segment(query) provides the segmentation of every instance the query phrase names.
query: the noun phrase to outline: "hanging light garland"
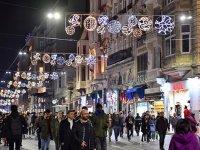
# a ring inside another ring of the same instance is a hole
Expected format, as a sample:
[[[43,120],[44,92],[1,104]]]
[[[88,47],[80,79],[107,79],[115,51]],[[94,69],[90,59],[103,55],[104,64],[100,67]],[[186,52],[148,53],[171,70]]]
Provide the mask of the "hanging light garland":
[[[149,31],[151,28],[153,23],[151,19],[148,17],[144,17],[140,18],[138,22],[138,27],[139,25],[140,30],[145,31]]]
[[[97,26],[97,22],[96,18],[92,17],[93,16],[88,16],[84,21],[84,23],[83,24],[85,29],[89,31],[94,31],[95,30]]]

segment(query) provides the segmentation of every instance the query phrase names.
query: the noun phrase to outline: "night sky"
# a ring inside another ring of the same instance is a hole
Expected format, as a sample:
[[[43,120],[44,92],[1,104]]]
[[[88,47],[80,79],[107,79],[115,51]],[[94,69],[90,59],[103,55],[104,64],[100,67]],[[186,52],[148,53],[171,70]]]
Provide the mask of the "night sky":
[[[32,32],[33,28],[38,25],[43,21],[46,16],[47,12],[54,6],[57,1],[63,5],[70,4],[70,6],[74,8],[69,11],[75,10],[74,11],[74,12],[84,8],[78,8],[82,5],[78,5],[76,4],[80,4],[80,0],[0,0],[0,53],[1,51],[0,58],[0,80],[2,80],[6,77],[4,75],[6,71],[15,59],[20,49],[24,46],[25,42],[25,39],[28,34]],[[14,66],[13,64],[10,70],[14,71],[16,64],[16,62]],[[85,0],[81,0],[82,2]]]

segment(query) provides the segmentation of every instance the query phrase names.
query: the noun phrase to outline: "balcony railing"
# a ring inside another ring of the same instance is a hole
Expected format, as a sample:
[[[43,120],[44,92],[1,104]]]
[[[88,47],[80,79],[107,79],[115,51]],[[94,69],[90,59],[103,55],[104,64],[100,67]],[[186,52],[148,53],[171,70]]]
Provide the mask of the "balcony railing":
[[[141,71],[137,73],[137,80],[138,82],[142,82],[145,81],[147,76],[146,75],[146,71]]]

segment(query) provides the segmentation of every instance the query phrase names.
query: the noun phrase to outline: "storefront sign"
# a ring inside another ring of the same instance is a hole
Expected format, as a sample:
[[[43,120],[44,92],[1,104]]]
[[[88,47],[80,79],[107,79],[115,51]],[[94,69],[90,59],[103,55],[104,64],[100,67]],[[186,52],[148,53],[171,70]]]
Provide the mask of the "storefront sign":
[[[184,82],[179,82],[177,83],[173,83],[173,90],[181,90],[185,89],[185,85]]]

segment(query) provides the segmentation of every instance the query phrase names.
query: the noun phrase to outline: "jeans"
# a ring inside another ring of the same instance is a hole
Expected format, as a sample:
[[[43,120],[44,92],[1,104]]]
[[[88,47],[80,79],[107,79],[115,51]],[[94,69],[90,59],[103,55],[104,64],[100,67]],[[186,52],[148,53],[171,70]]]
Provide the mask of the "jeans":
[[[124,134],[123,130],[124,132],[124,126],[122,124],[120,132],[120,137],[123,137],[123,132]]]
[[[120,133],[121,127],[119,126],[114,126],[113,128],[115,136],[115,140],[118,141],[118,137]]]
[[[151,131],[151,136],[152,140],[155,140],[155,131]]]
[[[106,137],[97,137],[95,138],[96,146],[96,150],[107,150],[107,146]]]
[[[111,142],[112,131],[113,129],[112,128],[108,128],[108,131],[109,139]]]
[[[43,139],[41,137],[41,146],[42,150],[49,150],[50,138],[50,134],[47,138]]]
[[[15,148],[16,150],[20,150],[21,140],[23,140],[19,138],[17,139],[9,139],[9,150],[14,150],[14,142],[15,144]]]
[[[160,137],[159,141],[160,149],[163,149],[164,145],[165,135],[166,137],[166,132],[161,133],[163,132],[159,132],[159,137]]]
[[[131,128],[127,128],[127,137],[129,141],[131,138],[132,135],[133,137],[133,127]]]

